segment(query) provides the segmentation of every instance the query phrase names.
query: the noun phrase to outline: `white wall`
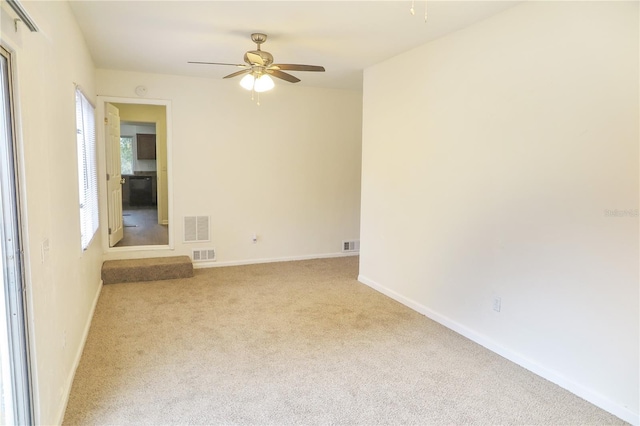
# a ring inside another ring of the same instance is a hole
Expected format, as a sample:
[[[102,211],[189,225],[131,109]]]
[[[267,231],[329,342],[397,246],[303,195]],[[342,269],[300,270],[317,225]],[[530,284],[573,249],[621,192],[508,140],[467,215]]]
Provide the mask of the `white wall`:
[[[193,248],[217,248],[217,265],[281,259],[291,259],[341,254],[341,240],[359,238],[361,135],[361,93],[355,91],[315,89],[278,82],[274,91],[261,95],[261,106],[251,101],[251,93],[240,88],[236,81],[147,74],[107,70],[97,70],[97,93],[104,96],[135,98],[134,88],[141,84],[148,88],[147,98],[171,101],[169,171],[173,185],[173,216],[169,226],[175,242],[175,249],[169,252],[147,251],[133,253],[121,251],[106,254],[108,258],[167,255],[190,255]],[[183,244],[183,217],[194,215],[211,216],[212,242]],[[258,244],[252,244],[251,235],[258,234]]]
[[[31,34],[23,25],[19,25],[19,32],[15,34],[11,15],[6,4],[2,3],[2,41],[14,50],[20,139],[19,146],[25,239],[28,308],[32,363],[35,380],[36,424],[55,424],[61,421],[76,364],[79,359],[95,302],[99,293],[102,244],[99,232],[85,253],[81,250],[78,201],[75,108],[75,82],[83,87],[90,100],[95,100],[94,67],[83,39],[66,2],[22,2],[41,30]],[[49,240],[50,250],[45,261],[41,259],[41,242]]]
[[[361,255],[360,279],[498,352],[543,375],[630,422],[638,423],[639,402],[638,147],[639,141],[638,68],[638,4],[630,2],[531,2],[515,7],[482,22],[367,69],[364,75]],[[607,217],[605,210],[630,210],[627,217]],[[502,297],[501,313],[492,311],[493,296]]]

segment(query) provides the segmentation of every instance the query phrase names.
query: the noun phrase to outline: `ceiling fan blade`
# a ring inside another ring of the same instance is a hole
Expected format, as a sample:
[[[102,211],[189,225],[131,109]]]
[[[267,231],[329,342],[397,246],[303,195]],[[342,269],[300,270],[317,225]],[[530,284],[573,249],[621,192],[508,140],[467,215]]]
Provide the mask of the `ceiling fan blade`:
[[[269,68],[279,70],[302,71],[307,71],[324,72],[325,68],[322,66],[309,65],[291,64],[274,64]]]
[[[187,63],[194,64],[201,64],[214,65],[218,65],[233,66],[245,68],[248,65],[244,64],[235,64],[227,63],[207,62],[202,62],[190,61]]]
[[[294,76],[290,74],[274,69],[267,69],[267,72],[275,77],[285,80],[292,83],[296,83],[300,81],[302,81],[301,80]]]
[[[246,57],[252,65],[259,65],[263,66],[264,62],[263,58],[259,55],[251,52],[251,51],[245,53]]]
[[[223,77],[224,79],[231,78],[241,75],[246,74],[251,72],[251,69],[247,69],[245,70],[241,70],[225,76]]]

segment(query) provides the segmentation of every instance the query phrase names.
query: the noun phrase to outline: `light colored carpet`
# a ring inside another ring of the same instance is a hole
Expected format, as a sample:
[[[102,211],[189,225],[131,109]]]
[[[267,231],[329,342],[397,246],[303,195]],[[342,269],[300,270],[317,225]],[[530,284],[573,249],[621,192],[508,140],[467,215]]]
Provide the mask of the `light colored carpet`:
[[[192,279],[104,285],[71,393],[64,424],[215,424],[295,425],[464,424],[625,424],[621,420],[363,285],[357,282],[358,257],[343,258],[196,270]]]

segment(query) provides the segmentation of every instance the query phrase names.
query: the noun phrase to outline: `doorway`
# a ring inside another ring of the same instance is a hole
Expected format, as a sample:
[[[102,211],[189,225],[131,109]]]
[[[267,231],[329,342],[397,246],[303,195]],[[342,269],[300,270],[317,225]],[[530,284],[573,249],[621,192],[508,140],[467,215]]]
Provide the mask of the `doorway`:
[[[162,215],[158,207],[158,155],[156,123],[134,122],[120,120],[120,144],[121,174],[123,182],[122,193],[123,237],[114,247],[123,247],[168,244],[168,225],[163,224]]]
[[[110,250],[159,249],[171,247],[169,190],[168,125],[168,103],[161,101],[145,101],[111,98],[104,98],[105,124],[105,144],[107,177],[108,245]]]

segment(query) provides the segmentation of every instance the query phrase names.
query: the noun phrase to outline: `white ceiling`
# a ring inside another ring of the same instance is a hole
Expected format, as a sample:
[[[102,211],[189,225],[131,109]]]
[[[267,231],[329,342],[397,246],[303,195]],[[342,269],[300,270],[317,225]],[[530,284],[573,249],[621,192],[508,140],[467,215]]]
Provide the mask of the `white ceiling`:
[[[425,0],[415,0],[416,16],[410,14],[411,0],[377,1],[97,1],[74,0],[69,3],[84,34],[96,66],[100,68],[204,77],[218,79],[238,69],[230,66],[198,65],[186,63],[190,61],[242,63],[244,52],[256,48],[249,36],[254,32],[264,32],[269,37],[262,49],[272,53],[276,63],[289,63],[321,65],[327,69],[325,73],[291,72],[303,80],[299,85],[360,90],[362,85],[362,69],[507,9],[516,3],[508,1],[427,1],[428,21],[424,22]],[[399,77],[411,70],[398,70]],[[292,84],[278,80],[275,84]]]

